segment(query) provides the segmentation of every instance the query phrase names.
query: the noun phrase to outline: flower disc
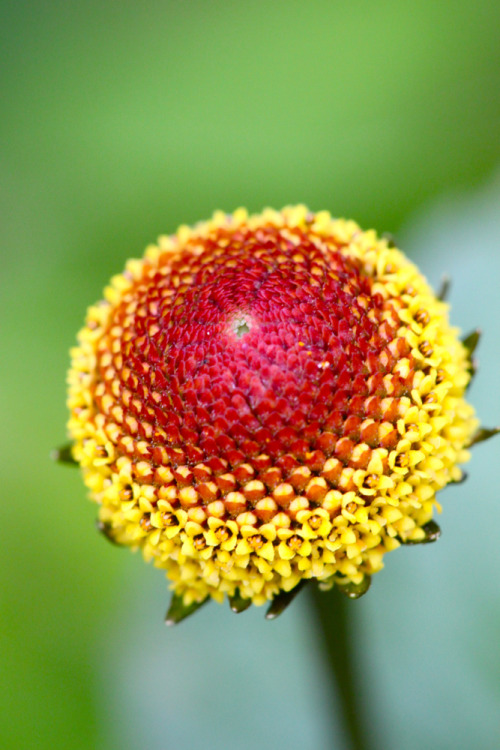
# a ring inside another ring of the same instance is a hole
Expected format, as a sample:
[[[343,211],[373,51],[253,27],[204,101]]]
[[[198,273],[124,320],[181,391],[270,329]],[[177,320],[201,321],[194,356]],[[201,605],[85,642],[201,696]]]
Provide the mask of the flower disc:
[[[216,214],[212,221],[161,239],[141,260],[131,261],[105,292],[105,300],[89,310],[69,372],[69,431],[92,498],[100,504],[100,522],[116,543],[142,548],[145,557],[166,570],[175,591],[187,604],[227,595],[260,604],[312,577],[327,585],[359,584],[382,567],[383,555],[403,542],[419,542],[432,515],[437,490],[462,476],[458,464],[468,459],[466,448],[477,425],[473,412],[462,396],[469,379],[467,352],[447,322],[447,306],[438,300],[418,271],[400,252],[352,222],[332,219],[325,211],[314,215],[301,206],[249,217],[242,209],[232,215]]]

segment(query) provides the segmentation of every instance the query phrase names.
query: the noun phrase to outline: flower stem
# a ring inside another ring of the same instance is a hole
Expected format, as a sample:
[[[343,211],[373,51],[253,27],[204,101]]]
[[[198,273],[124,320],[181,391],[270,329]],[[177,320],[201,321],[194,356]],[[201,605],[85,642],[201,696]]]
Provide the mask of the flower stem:
[[[354,636],[352,625],[352,608],[356,606],[355,602],[350,600],[343,594],[334,589],[328,592],[321,592],[317,586],[311,586],[310,591],[317,617],[322,631],[324,648],[328,661],[330,679],[340,701],[343,719],[351,750],[370,750],[370,745],[362,722],[365,712],[356,677],[356,667],[353,650]]]

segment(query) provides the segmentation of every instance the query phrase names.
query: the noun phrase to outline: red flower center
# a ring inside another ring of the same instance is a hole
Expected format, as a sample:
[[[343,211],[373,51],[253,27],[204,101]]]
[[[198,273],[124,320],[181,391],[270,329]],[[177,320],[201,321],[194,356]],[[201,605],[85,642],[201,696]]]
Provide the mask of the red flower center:
[[[298,229],[281,230],[270,225],[257,230],[220,228],[206,238],[189,240],[178,255],[165,254],[164,263],[144,276],[124,295],[98,348],[100,380],[107,386],[95,396],[100,412],[110,411],[110,395],[123,404],[125,433],[149,443],[143,457],[155,464],[165,464],[165,451],[171,466],[194,466],[202,461],[217,472],[249,461],[259,471],[276,465],[286,473],[303,462],[316,471],[335,450],[337,457],[347,462],[354,443],[363,440],[372,445],[379,425],[362,427],[363,420],[381,418],[380,402],[387,394],[383,379],[396,361],[388,345],[396,336],[398,317],[388,315],[382,296],[371,292],[371,280],[335,246]],[[392,373],[392,397],[407,394],[405,382]]]

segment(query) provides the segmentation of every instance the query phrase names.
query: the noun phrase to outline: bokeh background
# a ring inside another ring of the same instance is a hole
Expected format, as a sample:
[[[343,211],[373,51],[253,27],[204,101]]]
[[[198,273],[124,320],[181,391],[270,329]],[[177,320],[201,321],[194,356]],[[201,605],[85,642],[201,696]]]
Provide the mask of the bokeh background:
[[[69,351],[88,305],[99,298],[106,280],[159,234],[242,204],[252,210],[298,202],[357,219],[363,227],[392,232],[437,286],[443,273],[452,275],[453,321],[466,331],[481,326],[480,372],[469,394],[485,424],[500,423],[500,4],[478,0],[368,1],[130,1],[0,1],[1,73],[0,467],[1,495],[0,747],[10,749],[188,750],[272,748],[348,748],[320,645],[320,633],[305,595],[276,623],[264,622],[262,609],[234,617],[226,607],[210,606],[177,628],[166,630],[162,620],[169,600],[165,578],[134,555],[106,544],[94,530],[95,509],[87,500],[78,472],[50,463],[50,450],[65,441],[65,377]],[[443,492],[442,539],[434,546],[394,551],[367,597],[351,604],[363,711],[375,749],[491,750],[500,746],[500,500],[498,486],[500,439],[475,449],[468,482]]]

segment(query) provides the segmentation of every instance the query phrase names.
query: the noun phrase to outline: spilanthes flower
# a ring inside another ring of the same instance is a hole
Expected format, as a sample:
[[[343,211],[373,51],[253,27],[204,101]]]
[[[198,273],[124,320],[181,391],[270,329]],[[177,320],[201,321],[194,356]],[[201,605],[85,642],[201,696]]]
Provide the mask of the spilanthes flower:
[[[402,545],[431,541],[439,535],[433,517],[438,489],[462,479],[461,464],[469,459],[468,447],[489,432],[480,430],[472,408],[463,398],[473,368],[471,357],[477,334],[463,343],[448,322],[448,306],[436,296],[415,266],[387,240],[361,230],[353,221],[333,220],[327,212],[313,213],[300,206],[250,216],[242,209],[231,215],[216,213],[212,220],[159,239],[140,260],[131,260],[105,291],[103,301],[90,308],[73,352],[69,380],[69,430],[74,460],[80,464],[90,495],[99,505],[99,527],[115,543],[141,549],[145,558],[166,571],[174,593],[168,621],[177,622],[211,597],[221,602],[226,594],[235,612],[271,601],[269,616],[276,616],[306,581],[314,580],[326,589],[335,584],[351,597],[367,590],[371,576],[382,568],[384,555]]]

